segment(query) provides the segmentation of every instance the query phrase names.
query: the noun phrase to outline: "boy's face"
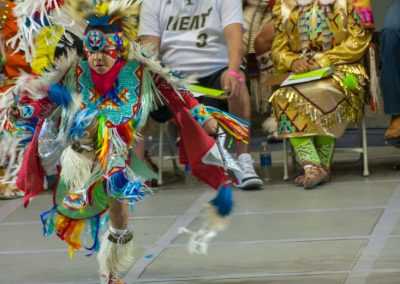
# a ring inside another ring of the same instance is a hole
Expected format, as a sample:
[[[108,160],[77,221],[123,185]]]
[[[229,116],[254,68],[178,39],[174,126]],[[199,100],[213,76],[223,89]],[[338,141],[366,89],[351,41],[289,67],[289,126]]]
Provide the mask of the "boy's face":
[[[108,72],[115,64],[117,60],[118,56],[118,52],[115,47],[111,47],[110,49],[109,47],[99,51],[91,51],[86,48],[85,47],[85,52],[90,68],[94,70],[96,73],[100,74],[104,74]]]
[[[119,34],[104,34],[103,31],[94,29],[89,31],[85,36],[84,40],[84,49],[89,65],[96,73],[100,74],[104,74],[108,72],[115,64],[120,56],[120,52],[116,45],[120,44],[121,46],[122,39],[120,39]],[[115,39],[120,41],[116,42]]]

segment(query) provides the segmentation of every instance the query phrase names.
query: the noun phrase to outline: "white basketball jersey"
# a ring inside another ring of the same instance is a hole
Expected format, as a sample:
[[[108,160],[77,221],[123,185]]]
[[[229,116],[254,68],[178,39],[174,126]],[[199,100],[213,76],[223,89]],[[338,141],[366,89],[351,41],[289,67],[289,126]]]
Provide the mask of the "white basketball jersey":
[[[228,25],[234,23],[243,23],[243,16],[241,0],[144,0],[141,14],[140,35],[151,35],[160,37],[161,41],[160,51],[161,61],[167,66],[175,70],[180,71],[187,75],[195,74],[199,78],[207,76],[228,66],[228,59],[226,43],[224,36],[223,29]]]

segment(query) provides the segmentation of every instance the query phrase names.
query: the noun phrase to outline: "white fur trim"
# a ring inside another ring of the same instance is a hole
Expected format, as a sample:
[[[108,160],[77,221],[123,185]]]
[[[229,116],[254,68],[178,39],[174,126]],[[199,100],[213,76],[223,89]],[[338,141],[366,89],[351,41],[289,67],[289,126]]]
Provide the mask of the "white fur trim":
[[[262,129],[266,132],[271,133],[276,131],[277,127],[277,123],[274,117],[268,117],[262,124]]]
[[[100,246],[100,250],[97,256],[97,260],[99,265],[99,272],[102,278],[107,278],[108,281],[111,277],[122,278],[125,273],[131,268],[134,263],[135,259],[135,247],[133,239],[129,242],[125,244],[111,242],[107,239],[110,233],[111,232],[107,231],[102,238]]]
[[[195,77],[191,76],[184,78],[179,78],[173,75],[171,69],[167,67],[162,66],[160,62],[157,58],[153,56],[149,57],[144,54],[150,54],[151,47],[147,46],[148,47],[142,47],[137,43],[132,43],[132,47],[129,54],[129,59],[135,59],[147,66],[151,71],[159,75],[163,78],[170,84],[175,87],[177,87],[180,85],[187,85],[196,83]]]
[[[4,168],[4,172],[2,176],[0,176],[0,183],[5,184],[15,184],[17,177],[23,158],[24,151],[21,148],[20,142],[26,137],[16,137],[5,135],[0,140],[0,149],[2,149],[0,152],[0,166],[8,165]]]
[[[75,19],[73,19],[69,9],[65,6],[64,6],[60,8],[60,10],[55,12],[56,14],[52,19],[52,24],[59,26],[61,26],[66,30],[74,34],[81,39],[84,35],[84,30],[85,30],[87,26],[87,22],[83,20],[79,21]],[[68,37],[67,33],[66,36],[71,44],[73,40]]]
[[[91,171],[93,166],[95,155],[91,153],[84,153],[86,152],[79,153],[75,151],[69,145],[63,152],[61,156],[61,177],[64,181],[70,188],[70,192],[75,192],[85,187],[91,176]]]
[[[72,32],[76,32],[79,37],[83,31],[83,27],[82,23],[74,22],[67,11],[58,5],[57,0],[15,0],[15,7],[13,11],[17,19],[18,31],[16,35],[7,41],[7,44],[13,48],[15,52],[22,51],[25,53],[25,58],[30,63],[32,59],[32,55],[35,51],[34,41],[42,26],[46,26],[47,22],[59,25],[65,28],[69,27]],[[34,20],[34,18],[39,18],[40,23]],[[40,17],[36,17],[38,13]],[[49,10],[54,7],[52,11]]]
[[[48,88],[50,84],[54,84],[60,82],[65,75],[68,71],[78,60],[78,56],[75,50],[69,50],[66,55],[60,57],[57,61],[53,62],[53,66],[48,68],[48,71],[43,72],[43,74],[39,76],[31,74],[25,72],[21,72],[21,74],[17,79],[15,87],[17,90],[21,90],[25,91],[23,95],[28,95],[31,99],[36,100],[42,99],[48,95]]]

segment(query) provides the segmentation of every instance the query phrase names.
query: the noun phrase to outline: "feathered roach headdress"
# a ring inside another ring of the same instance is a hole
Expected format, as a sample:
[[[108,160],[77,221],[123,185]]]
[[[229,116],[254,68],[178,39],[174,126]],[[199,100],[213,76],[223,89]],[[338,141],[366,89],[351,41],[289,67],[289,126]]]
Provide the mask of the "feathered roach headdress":
[[[117,34],[122,32],[125,37],[131,42],[136,41],[139,24],[139,11],[141,0],[113,0],[109,1],[83,0],[75,0],[67,4],[73,18],[78,21],[85,19],[88,25],[85,32],[85,36],[92,30],[99,30],[106,34]],[[121,38],[118,36],[113,38],[109,38],[106,40],[115,40],[117,41]],[[112,43],[113,44],[118,46],[118,42]]]

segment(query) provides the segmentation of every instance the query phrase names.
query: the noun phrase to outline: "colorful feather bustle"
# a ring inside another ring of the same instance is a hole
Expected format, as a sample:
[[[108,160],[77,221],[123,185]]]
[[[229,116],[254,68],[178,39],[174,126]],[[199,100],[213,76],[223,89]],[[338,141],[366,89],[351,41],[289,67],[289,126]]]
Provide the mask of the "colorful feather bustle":
[[[10,121],[7,117],[7,112],[8,108],[14,105],[19,98],[12,96],[16,89],[13,87],[4,92],[0,99],[0,163],[3,167],[4,172],[0,177],[0,184],[11,184],[15,183],[22,161],[24,152],[21,150],[24,146],[32,137],[35,127],[35,121],[23,121],[18,122],[14,121]]]
[[[20,90],[24,90],[23,94],[28,96],[31,100],[38,100],[47,97],[48,95],[49,86],[52,84],[58,84],[62,79],[66,75],[78,58],[77,52],[73,50],[69,50],[66,55],[61,56],[57,61],[53,62],[52,66],[47,68],[48,69],[39,76],[33,74],[23,73],[18,77],[15,88]],[[18,94],[22,94],[22,92],[18,92]]]
[[[86,256],[89,256],[98,251],[100,243],[99,238],[101,227],[101,218],[108,218],[97,215],[89,219],[82,220],[80,219],[73,219],[60,214],[57,212],[57,208],[56,206],[51,209],[42,213],[40,216],[43,229],[43,235],[47,236],[55,232],[59,238],[68,244],[68,249],[69,255],[72,259],[75,250],[79,250],[83,247],[90,253]],[[93,242],[88,244],[82,239]]]
[[[81,34],[83,32],[82,27],[85,24],[80,21],[73,22],[67,10],[63,7],[66,2],[71,0],[15,0],[16,5],[13,11],[17,18],[18,32],[14,37],[7,41],[7,44],[16,49],[16,51],[24,51],[27,62],[30,62],[35,52],[35,41],[38,34],[42,27],[54,24],[72,31],[77,34]]]
[[[167,67],[163,66],[159,60],[155,57],[149,56],[146,55],[146,48],[141,47],[139,43],[132,42],[132,47],[128,56],[128,60],[136,60],[143,64],[144,64],[145,68],[160,76],[168,82],[173,87],[177,88],[182,85],[188,85],[195,84],[196,80],[194,76],[189,76],[185,78],[178,77],[172,70]],[[177,96],[180,93],[177,91]]]

